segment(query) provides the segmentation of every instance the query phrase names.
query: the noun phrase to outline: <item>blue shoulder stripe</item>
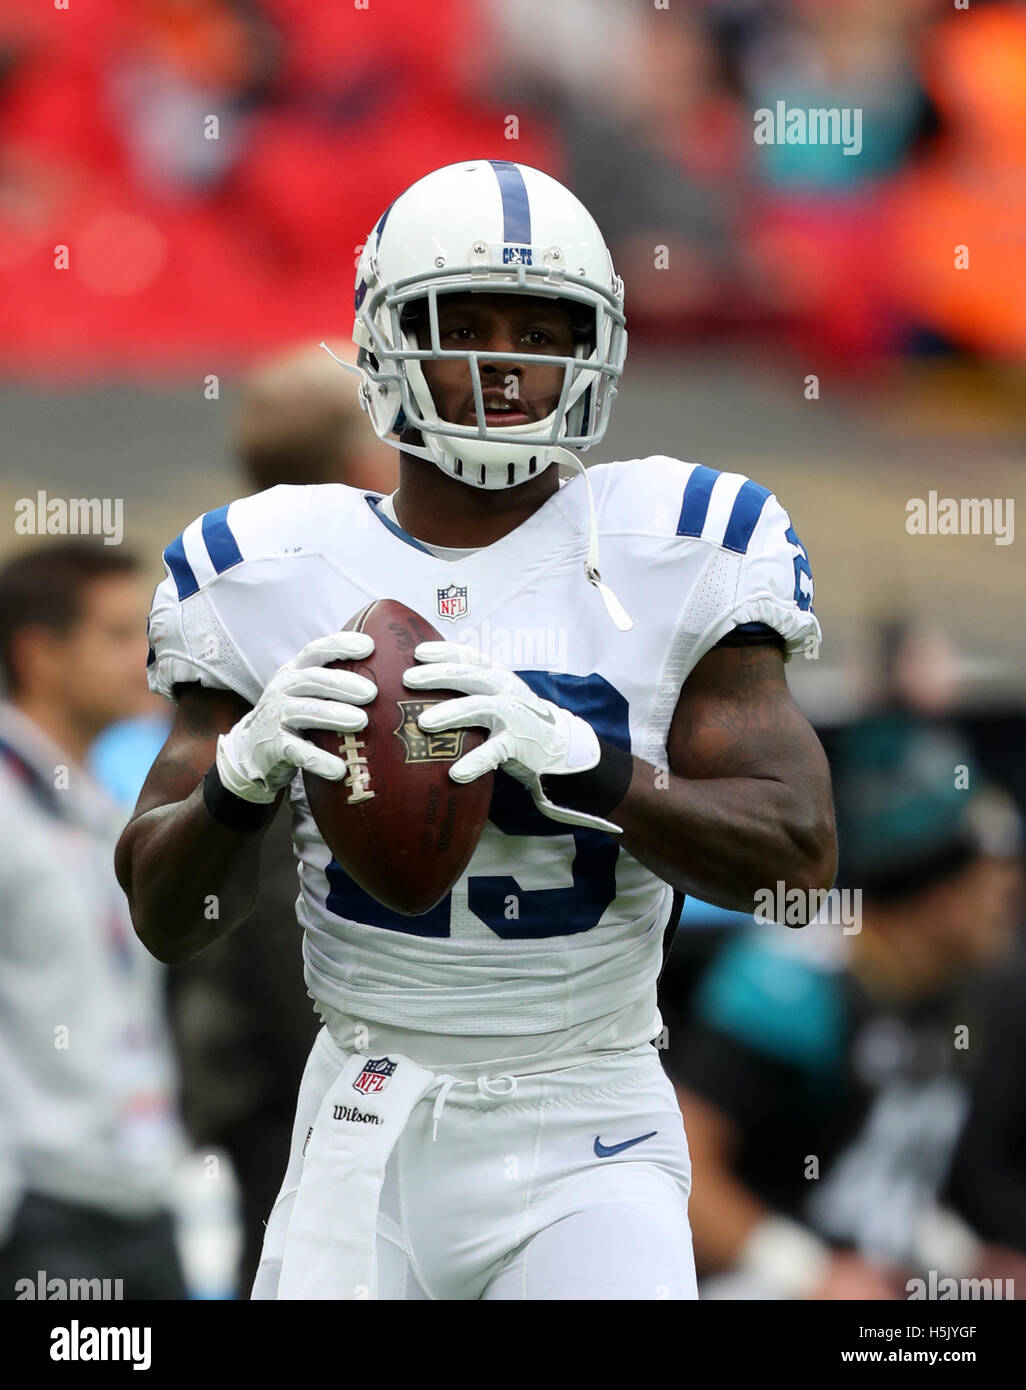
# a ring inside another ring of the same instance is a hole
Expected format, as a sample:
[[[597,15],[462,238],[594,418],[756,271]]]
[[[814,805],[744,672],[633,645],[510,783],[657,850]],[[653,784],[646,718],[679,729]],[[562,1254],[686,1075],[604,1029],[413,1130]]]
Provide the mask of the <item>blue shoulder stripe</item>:
[[[706,520],[712,489],[719,475],[717,471],[702,465],[695,467],[684,489],[682,508],[676,530],[677,535],[693,537],[700,537]]]
[[[205,514],[202,521],[202,535],[211,561],[217,575],[242,561],[243,557],[227,522],[228,503],[221,507]]]
[[[180,535],[164,549],[163,558],[175,580],[179,601],[198,591],[199,585],[194,572],[186,557],[182,535]]]
[[[758,521],[766,501],[771,494],[768,489],[748,479],[743,485],[736,498],[727,525],[722,543],[724,548],[741,554],[745,554],[753,532]]]
[[[242,561],[243,557],[227,521],[228,504],[203,515],[201,527],[204,543],[216,574],[220,574]],[[164,550],[163,557],[175,581],[178,597],[180,601],[197,592],[200,586],[195,573],[185,553],[183,535],[179,535]]]
[[[504,222],[503,242],[530,245],[532,236],[530,207],[527,189],[521,171],[514,162],[501,160],[489,160],[499,182]]]

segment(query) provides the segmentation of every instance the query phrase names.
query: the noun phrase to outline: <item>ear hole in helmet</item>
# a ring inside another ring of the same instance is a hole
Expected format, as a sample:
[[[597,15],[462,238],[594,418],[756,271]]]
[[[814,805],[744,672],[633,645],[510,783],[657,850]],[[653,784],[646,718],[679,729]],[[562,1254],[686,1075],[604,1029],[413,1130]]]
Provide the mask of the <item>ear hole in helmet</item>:
[[[571,300],[556,301],[566,307],[570,315],[572,333],[575,347],[582,346],[586,347],[586,355],[590,355],[595,350],[596,338],[595,311],[590,307]]]
[[[402,307],[399,318],[402,333],[416,342],[418,347],[425,345],[421,342],[421,334],[424,334],[424,340],[427,340],[429,316],[428,311],[428,302],[426,298],[421,298],[409,302]]]

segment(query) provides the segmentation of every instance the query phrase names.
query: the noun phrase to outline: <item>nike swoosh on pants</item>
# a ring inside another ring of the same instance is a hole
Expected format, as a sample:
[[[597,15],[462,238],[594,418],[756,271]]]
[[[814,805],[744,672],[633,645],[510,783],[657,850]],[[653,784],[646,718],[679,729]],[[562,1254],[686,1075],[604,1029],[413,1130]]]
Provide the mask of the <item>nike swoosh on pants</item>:
[[[653,1131],[648,1133],[611,1146],[603,1145],[599,1137],[595,1137],[594,1149],[595,1155],[601,1158],[615,1155],[654,1136],[659,1131]]]

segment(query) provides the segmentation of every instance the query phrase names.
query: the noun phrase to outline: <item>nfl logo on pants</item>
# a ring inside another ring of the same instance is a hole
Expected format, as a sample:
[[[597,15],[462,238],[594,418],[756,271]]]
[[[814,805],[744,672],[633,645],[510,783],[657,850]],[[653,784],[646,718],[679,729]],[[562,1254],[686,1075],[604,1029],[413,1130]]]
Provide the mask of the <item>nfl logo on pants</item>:
[[[354,1089],[366,1094],[378,1093],[382,1090],[398,1064],[385,1057],[381,1059],[367,1059],[361,1072],[353,1083]]]

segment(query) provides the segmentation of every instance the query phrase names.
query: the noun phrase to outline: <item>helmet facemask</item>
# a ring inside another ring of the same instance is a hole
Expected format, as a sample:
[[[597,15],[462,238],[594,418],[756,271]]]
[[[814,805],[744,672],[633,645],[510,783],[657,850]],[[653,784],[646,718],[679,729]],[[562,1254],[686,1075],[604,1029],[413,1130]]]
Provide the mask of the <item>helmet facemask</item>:
[[[519,265],[500,268],[462,267],[411,278],[369,293],[357,312],[358,365],[366,375],[365,399],[380,437],[412,428],[421,434],[429,457],[448,474],[473,486],[496,489],[518,485],[545,469],[563,448],[585,450],[603,438],[626,351],[626,333],[617,280],[612,291],[582,277]],[[439,296],[477,291],[563,300],[573,309],[574,356],[536,352],[516,353],[441,348],[438,317]],[[551,364],[564,369],[557,406],[543,419],[505,427],[486,423],[480,362],[533,365]],[[422,361],[466,361],[478,419],[475,425],[457,425],[440,417],[421,366]],[[423,347],[417,340],[417,319],[428,328]]]

